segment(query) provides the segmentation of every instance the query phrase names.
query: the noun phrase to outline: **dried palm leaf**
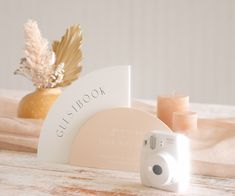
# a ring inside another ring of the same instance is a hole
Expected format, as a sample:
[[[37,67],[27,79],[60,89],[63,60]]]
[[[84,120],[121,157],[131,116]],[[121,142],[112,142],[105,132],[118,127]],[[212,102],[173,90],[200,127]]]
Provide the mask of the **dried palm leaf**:
[[[56,56],[56,60],[55,65],[57,66],[61,64],[62,62],[64,65],[64,75],[63,82],[58,85],[62,87],[67,86],[77,79],[82,69],[82,65],[80,64],[82,59],[81,45],[82,39],[82,35],[81,30],[79,25],[76,25],[69,27],[66,31],[65,35],[62,37],[60,41],[55,41],[52,43],[52,47],[54,52]]]

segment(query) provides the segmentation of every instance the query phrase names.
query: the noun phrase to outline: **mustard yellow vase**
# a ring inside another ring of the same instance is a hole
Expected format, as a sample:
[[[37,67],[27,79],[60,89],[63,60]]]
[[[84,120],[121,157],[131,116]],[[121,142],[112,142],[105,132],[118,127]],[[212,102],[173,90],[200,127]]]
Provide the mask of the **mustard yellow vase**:
[[[61,92],[60,88],[40,88],[22,98],[18,106],[18,117],[21,118],[41,119],[45,119],[49,110],[57,98],[61,93]]]

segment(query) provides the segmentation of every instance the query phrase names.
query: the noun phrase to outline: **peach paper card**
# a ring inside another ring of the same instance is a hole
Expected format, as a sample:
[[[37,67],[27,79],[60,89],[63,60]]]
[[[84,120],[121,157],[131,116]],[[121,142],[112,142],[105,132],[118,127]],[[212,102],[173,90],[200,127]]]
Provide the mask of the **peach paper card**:
[[[164,123],[153,115],[138,109],[126,108],[115,108],[113,109],[108,109],[98,113],[92,117],[79,129],[71,147],[71,151],[69,161],[70,164],[80,166],[127,171],[139,171],[140,151],[144,136],[149,130],[156,130],[171,131]]]

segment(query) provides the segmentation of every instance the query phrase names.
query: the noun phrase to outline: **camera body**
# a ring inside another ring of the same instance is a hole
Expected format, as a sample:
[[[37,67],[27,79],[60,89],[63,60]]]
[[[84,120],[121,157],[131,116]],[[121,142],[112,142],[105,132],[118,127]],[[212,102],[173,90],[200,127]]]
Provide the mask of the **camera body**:
[[[159,131],[151,131],[145,135],[141,153],[140,175],[142,183],[143,185],[169,191],[178,192],[182,192],[186,190],[188,186],[189,178],[190,161],[189,154],[189,143],[188,139],[184,136],[173,132]]]

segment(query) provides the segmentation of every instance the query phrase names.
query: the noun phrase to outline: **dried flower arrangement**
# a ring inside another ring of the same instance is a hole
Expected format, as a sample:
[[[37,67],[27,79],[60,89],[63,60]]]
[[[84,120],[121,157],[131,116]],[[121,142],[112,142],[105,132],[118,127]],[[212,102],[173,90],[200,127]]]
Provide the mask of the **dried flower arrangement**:
[[[65,34],[60,41],[54,41],[52,44],[52,48],[49,48],[48,43],[46,39],[42,37],[36,21],[30,20],[24,25],[25,33],[25,57],[20,60],[20,67],[13,73],[22,75],[32,81],[34,85],[38,88],[48,88],[63,87],[69,85],[73,81],[77,79],[82,69],[82,65],[80,63],[82,59],[82,53],[80,48],[82,40],[81,30],[79,25],[72,26],[68,28]]]
[[[82,57],[81,47],[82,37],[81,30],[78,24],[68,28],[66,32],[60,40],[52,42],[52,47],[50,47],[48,41],[44,38],[42,36],[36,21],[30,20],[24,25],[26,43],[25,44],[25,57],[21,58],[20,67],[15,72],[15,74],[19,74],[24,76],[33,82],[34,86],[36,86],[36,91],[29,94],[22,98],[18,106],[18,117],[25,118],[44,119],[53,103],[61,93],[60,88],[56,87],[64,87],[70,85],[73,81],[77,79],[82,69],[81,61]]]

